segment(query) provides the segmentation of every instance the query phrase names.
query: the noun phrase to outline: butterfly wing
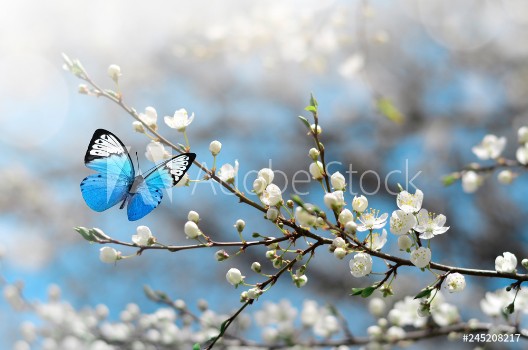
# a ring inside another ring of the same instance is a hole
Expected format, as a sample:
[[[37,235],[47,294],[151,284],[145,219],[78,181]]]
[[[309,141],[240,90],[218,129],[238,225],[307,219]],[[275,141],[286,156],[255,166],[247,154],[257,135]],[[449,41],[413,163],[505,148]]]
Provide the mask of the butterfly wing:
[[[162,190],[176,185],[183,177],[192,164],[196,156],[194,153],[185,153],[174,157],[158,165],[147,172],[143,182],[137,186],[129,201],[127,209],[128,218],[131,222],[140,219],[149,213],[159,205],[163,196]]]
[[[108,131],[103,129],[98,129],[94,133],[87,150],[84,161],[86,166],[91,169],[96,170],[98,174],[90,175],[82,181],[80,186],[83,198],[89,207],[94,210],[99,212],[107,209],[126,199],[129,190],[132,184],[135,174],[131,159],[124,145],[115,135]]]

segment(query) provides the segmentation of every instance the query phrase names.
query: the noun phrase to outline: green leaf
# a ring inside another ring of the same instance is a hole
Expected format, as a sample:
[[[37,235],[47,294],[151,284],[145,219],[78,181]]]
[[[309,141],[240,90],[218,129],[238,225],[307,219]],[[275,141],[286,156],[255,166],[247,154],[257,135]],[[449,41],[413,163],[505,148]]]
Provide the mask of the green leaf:
[[[314,107],[317,111],[318,103],[316,99],[313,94],[311,94],[310,99],[310,105]]]
[[[415,299],[423,298],[425,297],[429,297],[431,293],[434,289],[435,288],[430,288],[428,287],[419,292],[414,298]]]
[[[375,287],[372,286],[364,288],[361,294],[361,297],[366,298],[368,298],[376,289]]]
[[[94,241],[94,237],[91,235],[90,230],[84,227],[74,227],[74,230],[80,234],[85,240],[92,242]]]
[[[394,105],[391,100],[385,97],[381,97],[376,100],[376,107],[379,113],[386,117],[388,119],[396,123],[402,123],[404,120],[404,115]]]
[[[361,295],[364,289],[362,288],[352,288],[352,293],[349,295],[355,296],[357,295]]]
[[[298,117],[305,126],[310,130],[310,124],[306,118],[302,116],[298,116]]]
[[[513,314],[514,310],[515,312],[514,302],[510,303],[508,306],[507,305],[504,309],[505,314]]]
[[[156,300],[158,299],[156,294],[154,290],[149,286],[148,285],[144,285],[143,288],[145,294],[148,298],[152,300]]]
[[[192,350],[200,350],[201,348],[200,349],[200,345],[199,343],[195,343],[193,346]]]
[[[223,335],[225,332],[228,326],[229,320],[230,319],[226,320],[221,324],[220,329],[220,335],[219,333],[218,337],[224,336]]]
[[[304,108],[306,109],[305,110],[313,113],[317,112],[317,108],[313,106],[308,106]]]
[[[460,177],[460,175],[458,172],[454,172],[454,173],[449,174],[442,177],[442,182],[444,186],[449,186],[456,182]]]

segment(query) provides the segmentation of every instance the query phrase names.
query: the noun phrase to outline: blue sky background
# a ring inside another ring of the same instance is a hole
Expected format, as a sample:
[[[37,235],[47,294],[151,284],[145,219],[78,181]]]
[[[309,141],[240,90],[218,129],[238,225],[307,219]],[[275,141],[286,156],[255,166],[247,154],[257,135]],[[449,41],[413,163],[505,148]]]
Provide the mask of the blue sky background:
[[[239,305],[239,294],[225,282],[225,272],[234,265],[249,277],[252,258],[264,262],[264,250],[249,258],[216,263],[213,249],[178,253],[148,252],[113,266],[99,262],[98,246],[88,244],[72,230],[73,226],[99,227],[117,239],[128,240],[139,224],[149,226],[162,243],[186,243],[183,228],[189,209],[201,213],[203,229],[214,239],[236,240],[233,224],[239,218],[246,219],[248,234],[254,231],[278,235],[260,214],[238,203],[235,197],[218,194],[219,186],[208,183],[173,191],[173,203],[165,198],[159,208],[139,222],[127,222],[126,213],[114,208],[102,213],[91,212],[83,203],[78,184],[89,172],[81,162],[94,129],[107,128],[138,152],[143,170],[151,166],[143,155],[148,139],[133,132],[130,116],[108,101],[76,94],[78,81],[61,69],[61,51],[80,59],[96,81],[107,87],[113,87],[105,69],[111,62],[121,65],[123,72],[121,87],[126,101],[141,112],[147,105],[157,108],[161,132],[174,142],[184,142],[180,134],[162,125],[162,117],[184,107],[197,116],[187,132],[199,160],[211,165],[208,143],[217,138],[223,145],[218,164],[240,162],[240,174],[272,165],[290,176],[309,165],[308,150],[312,145],[296,115],[303,114],[311,92],[319,101],[327,159],[343,162],[334,169],[344,172],[350,163],[361,173],[373,169],[383,176],[393,170],[422,172],[415,184],[425,192],[424,207],[446,215],[451,230],[433,241],[433,260],[447,264],[493,269],[494,257],[507,250],[527,257],[527,233],[521,219],[527,214],[528,179],[522,174],[510,187],[500,186],[492,175],[478,194],[464,194],[459,183],[446,189],[440,182],[441,176],[476,160],[470,150],[487,132],[509,137],[505,156],[512,158],[516,147],[516,128],[527,123],[526,44],[517,40],[528,20],[506,5],[496,12],[492,5],[452,9],[410,1],[371,1],[372,17],[365,19],[369,55],[364,67],[345,77],[338,68],[350,55],[366,53],[356,34],[357,3],[339,2],[323,6],[314,1],[308,5],[273,3],[268,8],[231,1],[222,9],[156,1],[150,6],[104,1],[55,3],[45,6],[24,1],[8,5],[0,18],[0,32],[6,38],[0,46],[0,117],[1,179],[6,179],[0,193],[6,199],[0,202],[0,241],[6,252],[0,271],[8,282],[23,281],[25,296],[30,300],[45,300],[48,285],[60,285],[64,299],[77,307],[107,303],[115,320],[128,302],[136,302],[145,313],[158,308],[143,295],[142,285],[166,291],[170,296],[187,300],[194,307],[197,299],[204,299],[219,312],[229,312]],[[347,261],[337,261],[321,250],[316,276],[332,271],[329,291],[308,270],[309,284],[300,291],[287,280],[280,282],[261,299],[272,301],[288,299],[298,308],[306,298],[339,306],[353,320],[353,331],[362,335],[371,321],[361,302],[348,296],[349,287],[370,285],[375,279],[351,279]],[[478,301],[485,291],[505,286],[506,282],[468,278],[468,290],[457,300],[464,316],[478,315]],[[16,324],[33,315],[14,312],[3,300],[0,304],[0,345],[7,346],[19,337]],[[375,112],[374,97],[378,93],[390,98],[405,116],[404,124],[396,124]],[[432,279],[429,274],[408,271],[402,272],[397,296],[415,292]],[[369,197],[370,206],[389,213],[396,209],[395,198],[387,193]],[[304,200],[323,206],[320,185],[310,182]],[[458,15],[474,10],[475,20],[470,29],[456,21]],[[435,6],[445,10],[446,24],[430,14]],[[388,251],[397,254],[396,239],[389,234]],[[390,183],[392,190],[406,178],[394,175]],[[328,40],[328,30],[334,30],[335,41]],[[502,237],[500,222],[509,230]],[[195,167],[190,170],[191,177],[199,176]],[[411,280],[416,288],[409,289],[405,282]],[[466,29],[471,35],[453,35]],[[318,25],[310,27],[309,15]],[[368,181],[367,191],[377,186]],[[21,190],[13,190],[17,179]],[[24,22],[36,23],[29,29]],[[352,185],[359,188],[357,176]]]

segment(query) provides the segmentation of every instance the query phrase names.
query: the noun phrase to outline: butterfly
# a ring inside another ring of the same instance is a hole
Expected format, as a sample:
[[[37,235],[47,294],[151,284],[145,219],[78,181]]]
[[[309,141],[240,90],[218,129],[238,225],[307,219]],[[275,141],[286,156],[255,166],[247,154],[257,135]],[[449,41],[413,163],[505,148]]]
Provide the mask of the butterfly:
[[[163,197],[162,190],[170,188],[178,183],[190,167],[196,156],[194,153],[186,153],[175,156],[155,166],[144,175],[140,173],[136,175],[131,158],[126,148],[119,138],[107,130],[97,129],[94,133],[85,155],[84,162],[87,167],[98,172],[85,178],[80,185],[82,195],[87,205],[95,211],[102,212],[121,202],[120,209],[123,209],[128,200],[127,212],[128,220],[133,221],[143,218],[159,205]]]

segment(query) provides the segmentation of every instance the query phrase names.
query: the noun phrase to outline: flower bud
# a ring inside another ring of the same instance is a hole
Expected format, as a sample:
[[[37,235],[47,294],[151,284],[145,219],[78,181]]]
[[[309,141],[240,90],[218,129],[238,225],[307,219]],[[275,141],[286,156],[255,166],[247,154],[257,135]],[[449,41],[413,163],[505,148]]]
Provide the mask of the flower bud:
[[[276,256],[276,251],[274,250],[268,250],[265,255],[267,259],[271,259],[270,260],[275,258]]]
[[[346,181],[343,175],[339,172],[335,172],[331,177],[331,183],[334,190],[337,190],[342,191],[345,189],[346,185]]]
[[[192,221],[187,221],[185,225],[184,226],[184,231],[188,238],[194,239],[198,237],[198,236],[202,234],[198,227],[196,223]]]
[[[81,94],[89,94],[90,91],[87,85],[85,84],[80,84],[78,87],[78,92]]]
[[[145,129],[143,125],[140,121],[134,121],[132,124],[133,127],[135,132],[141,133],[145,133]]]
[[[189,211],[188,216],[188,220],[193,222],[198,223],[199,219],[199,214],[195,211]]]
[[[526,126],[524,126],[518,129],[518,140],[520,144],[528,143],[528,127]]]
[[[100,260],[105,263],[114,263],[118,260],[121,259],[121,252],[118,251],[113,248],[107,246],[100,248]]]
[[[215,253],[215,259],[220,262],[221,261],[227,260],[229,258],[229,254],[224,250],[220,250]]]
[[[244,220],[238,219],[240,220],[237,220],[234,226],[240,234],[244,229],[246,224]]]
[[[242,276],[240,271],[239,270],[235,268],[231,268],[227,273],[226,275],[226,279],[231,285],[236,286],[242,283],[243,281],[244,276]]]
[[[412,239],[407,235],[403,235],[398,237],[398,246],[400,250],[406,251],[411,248],[412,244]]]
[[[256,287],[254,288],[252,288],[247,291],[247,298],[252,299],[256,299],[263,293],[261,289]]]
[[[311,127],[311,131],[317,135],[320,135],[322,133],[322,129],[320,125],[317,125],[317,130],[315,124],[312,124]]]
[[[276,221],[278,217],[279,213],[278,209],[274,208],[275,207],[271,207],[267,210],[266,215],[267,219],[271,221]]]
[[[251,270],[257,273],[260,273],[261,271],[261,264],[258,262],[253,262],[251,266]]]
[[[287,200],[286,202],[286,206],[291,209],[294,207],[294,202],[291,200]]]
[[[114,64],[113,64],[109,66],[107,72],[110,78],[116,82],[116,84],[118,80],[121,75],[121,70],[119,66]]]
[[[324,202],[327,207],[335,211],[337,211],[345,205],[344,196],[343,191],[333,191],[335,192],[325,194],[324,198]]]
[[[337,247],[334,251],[334,256],[338,259],[343,259],[347,254],[346,250],[340,247]]]
[[[515,175],[512,171],[508,170],[502,170],[498,175],[498,181],[502,184],[503,184],[507,185],[512,183],[515,177]]]
[[[352,204],[353,210],[354,210],[361,213],[367,209],[368,205],[368,201],[366,197],[362,195],[360,196],[355,196],[352,202]]]
[[[318,157],[319,157],[320,153],[316,148],[311,148],[309,151],[309,157],[315,161],[317,161]]]
[[[314,180],[322,180],[323,178],[323,174],[324,172],[322,163],[320,161],[316,161],[316,162],[310,164],[309,169],[309,171]]]
[[[522,266],[526,269],[528,269],[528,258],[527,260],[526,258],[521,261]]]
[[[343,210],[342,210],[338,217],[338,221],[343,225],[347,225],[345,224],[352,220],[354,219],[354,215],[353,214],[350,210],[346,209],[345,209]]]
[[[332,245],[335,247],[339,247],[343,248],[346,247],[346,242],[343,238],[339,237],[337,237],[333,240]]]
[[[267,183],[265,179],[261,177],[258,177],[253,183],[253,191],[258,195],[262,194],[266,188],[267,187]]]
[[[353,221],[350,221],[345,224],[345,232],[350,233],[352,234],[356,232],[357,228],[357,224]]]
[[[308,279],[306,275],[296,276],[295,274],[293,277],[293,280],[296,286],[299,288],[303,287],[307,283]]]
[[[215,140],[211,142],[209,146],[209,150],[213,156],[215,156],[219,154],[221,150],[222,145],[219,141]]]
[[[274,178],[274,171],[268,168],[262,168],[258,173],[258,177],[262,177],[265,181],[266,180],[267,185],[271,184]]]

